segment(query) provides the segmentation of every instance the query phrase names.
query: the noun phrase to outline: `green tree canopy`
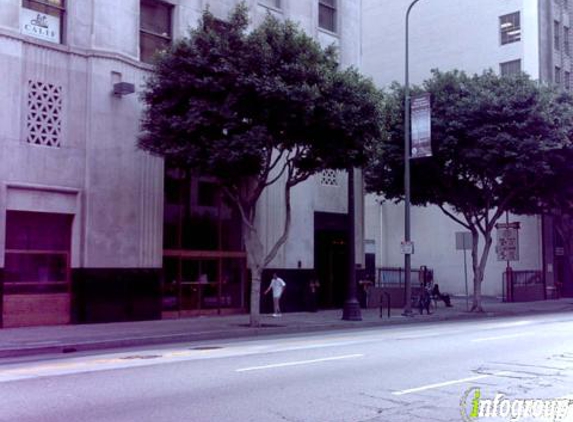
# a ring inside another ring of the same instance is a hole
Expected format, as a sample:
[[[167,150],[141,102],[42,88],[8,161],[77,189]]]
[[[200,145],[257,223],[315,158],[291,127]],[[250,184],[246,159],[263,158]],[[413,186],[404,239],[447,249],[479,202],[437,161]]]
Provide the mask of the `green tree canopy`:
[[[281,22],[269,15],[260,26],[249,32],[247,9],[241,4],[232,12],[227,21],[221,22],[205,10],[200,26],[159,57],[143,95],[147,107],[142,120],[142,133],[138,141],[141,148],[166,158],[168,162],[218,179],[226,195],[239,209],[243,218],[243,235],[253,279],[251,295],[251,323],[258,325],[260,278],[263,268],[269,264],[287,238],[290,224],[290,189],[313,174],[325,168],[345,168],[362,165],[366,161],[365,146],[380,137],[380,95],[371,82],[365,79],[353,68],[340,70],[334,48],[323,48],[290,21]],[[271,250],[264,251],[256,229],[255,220],[257,202],[264,189],[278,182],[284,187],[284,203],[287,213],[282,235]]]
[[[547,188],[558,175],[551,163],[559,156],[559,150],[569,142],[573,120],[571,111],[552,90],[541,86],[524,75],[501,77],[490,71],[479,75],[470,76],[460,71],[442,72],[434,71],[431,78],[413,92],[425,91],[432,95],[432,157],[412,160],[411,173],[412,203],[416,205],[437,205],[448,216],[473,233],[474,309],[481,310],[481,285],[489,251],[492,243],[492,229],[505,211],[523,214],[538,213]],[[375,148],[366,174],[367,190],[381,194],[389,200],[402,200],[404,193],[403,106],[404,90],[398,84],[391,87],[384,106],[384,141]],[[484,242],[480,255],[478,249],[478,238],[482,235]]]

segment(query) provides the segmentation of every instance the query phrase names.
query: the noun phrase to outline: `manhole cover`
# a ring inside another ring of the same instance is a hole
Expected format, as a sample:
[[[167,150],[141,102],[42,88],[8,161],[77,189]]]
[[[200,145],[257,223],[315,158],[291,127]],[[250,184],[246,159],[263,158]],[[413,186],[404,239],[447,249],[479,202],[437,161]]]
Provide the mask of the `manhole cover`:
[[[222,347],[220,346],[198,346],[196,347],[190,348],[190,350],[204,351],[222,349]]]
[[[126,356],[119,358],[125,360],[126,360],[151,359],[159,358],[162,356],[160,355],[129,355],[131,356]]]

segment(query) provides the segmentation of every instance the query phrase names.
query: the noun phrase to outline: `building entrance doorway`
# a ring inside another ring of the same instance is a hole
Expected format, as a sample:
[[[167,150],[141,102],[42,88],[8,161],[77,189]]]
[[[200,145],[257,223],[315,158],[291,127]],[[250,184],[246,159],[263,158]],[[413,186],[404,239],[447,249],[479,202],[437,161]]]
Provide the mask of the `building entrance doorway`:
[[[9,327],[64,324],[70,323],[70,254],[72,215],[62,214],[16,211],[7,211],[6,220],[6,239],[2,307],[2,327]]]
[[[348,236],[346,228],[347,222],[347,215],[343,214],[325,213],[316,212],[315,215],[315,232],[314,241],[315,249],[314,253],[315,261],[315,269],[320,285],[318,293],[318,306],[321,308],[340,308],[343,306],[346,294],[348,267]]]

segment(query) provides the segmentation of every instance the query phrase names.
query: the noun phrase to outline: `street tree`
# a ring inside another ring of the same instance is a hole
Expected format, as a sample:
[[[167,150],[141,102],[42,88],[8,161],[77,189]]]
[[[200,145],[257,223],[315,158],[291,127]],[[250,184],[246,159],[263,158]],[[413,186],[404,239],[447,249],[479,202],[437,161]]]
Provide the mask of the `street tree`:
[[[558,175],[551,162],[562,147],[569,142],[571,123],[570,107],[564,107],[552,90],[541,86],[524,75],[501,77],[490,71],[472,76],[459,71],[440,72],[436,70],[422,86],[413,88],[413,92],[426,92],[431,95],[432,113],[432,157],[411,160],[411,202],[418,206],[436,205],[450,218],[470,231],[472,235],[473,302],[472,311],[482,312],[481,289],[488,257],[492,244],[492,233],[496,223],[506,211],[522,214],[534,214],[540,211],[545,189]],[[383,130],[385,139],[372,150],[372,157],[365,173],[367,189],[381,195],[387,200],[400,201],[404,196],[404,89],[395,83],[385,97]]]
[[[380,94],[371,83],[351,67],[340,71],[335,49],[322,47],[291,21],[282,22],[268,15],[259,27],[249,30],[248,9],[241,3],[224,23],[205,10],[199,26],[160,55],[148,80],[143,97],[146,107],[142,120],[142,132],[138,142],[140,148],[165,158],[168,163],[189,169],[197,174],[215,177],[227,199],[239,210],[242,220],[242,234],[252,279],[250,296],[251,326],[260,325],[260,289],[262,272],[271,262],[287,239],[291,222],[291,189],[323,169],[345,169],[365,163],[365,146],[380,136]],[[285,219],[273,245],[266,250],[257,227],[257,207],[262,194],[271,187],[282,190]]]

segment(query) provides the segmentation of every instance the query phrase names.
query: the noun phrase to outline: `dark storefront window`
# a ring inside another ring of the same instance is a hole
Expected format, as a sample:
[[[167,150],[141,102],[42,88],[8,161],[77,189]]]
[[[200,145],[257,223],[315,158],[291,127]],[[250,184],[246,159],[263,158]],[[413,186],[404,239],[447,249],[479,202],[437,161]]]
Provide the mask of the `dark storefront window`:
[[[189,172],[168,167],[165,174],[164,243],[164,263],[163,310],[167,312],[177,312],[181,314],[229,308],[245,308],[243,299],[246,262],[241,240],[241,221],[238,211],[226,201],[218,184],[213,179],[202,177],[191,177]]]

